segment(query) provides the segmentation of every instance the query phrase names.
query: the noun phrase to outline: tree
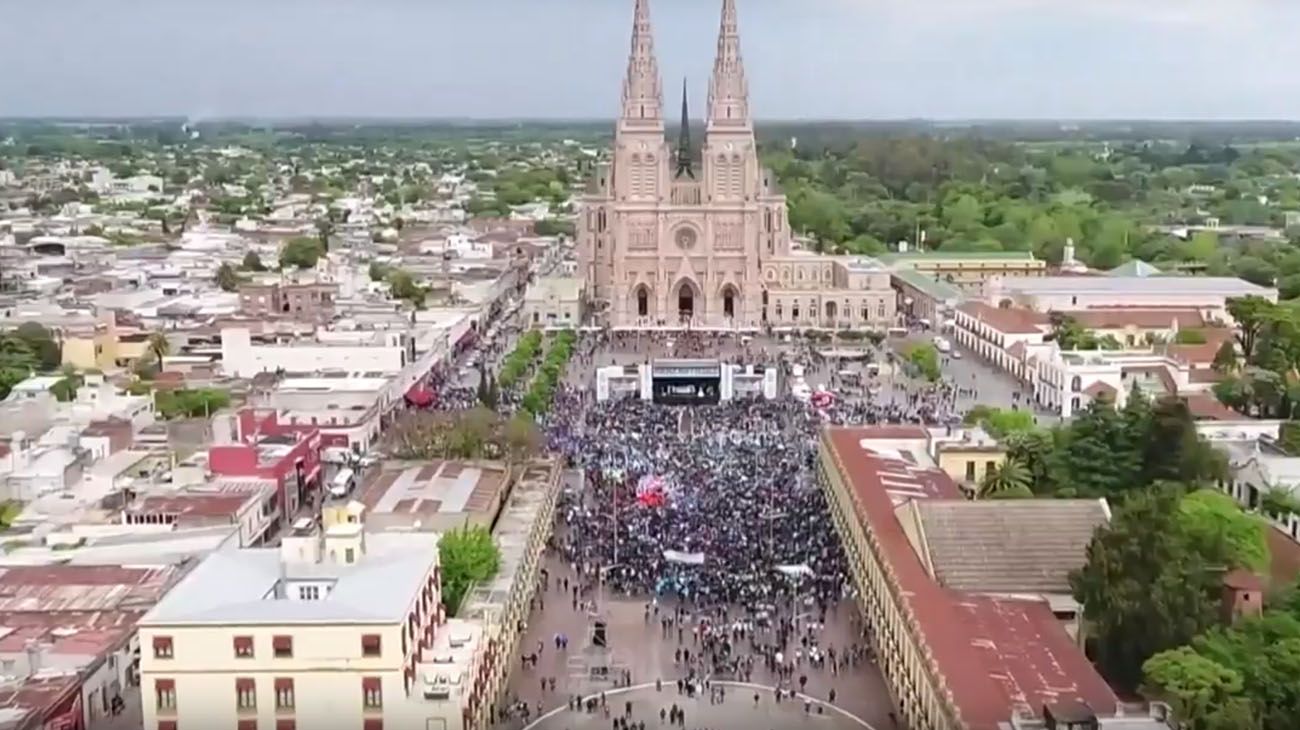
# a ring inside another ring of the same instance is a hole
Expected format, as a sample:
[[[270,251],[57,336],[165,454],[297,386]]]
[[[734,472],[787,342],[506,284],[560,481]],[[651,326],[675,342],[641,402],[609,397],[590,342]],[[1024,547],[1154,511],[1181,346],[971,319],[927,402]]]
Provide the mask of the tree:
[[[390,268],[381,263],[373,260],[369,265],[368,270],[368,275],[371,281],[376,282],[384,281],[389,276]]]
[[[147,340],[147,350],[153,357],[157,363],[159,372],[164,369],[164,358],[171,354],[171,345],[166,335],[160,332],[155,332],[150,334]]]
[[[244,256],[241,264],[241,268],[247,271],[258,272],[265,272],[266,268],[257,252],[249,250]]]
[[[938,352],[934,345],[929,343],[916,343],[909,348],[906,354],[907,361],[926,379],[932,382],[938,381],[942,376]]]
[[[525,413],[521,412],[512,417],[506,424],[504,437],[509,458],[512,463],[518,463],[539,453],[544,443],[544,439],[534,420]]]
[[[1212,367],[1215,371],[1224,374],[1230,374],[1236,372],[1238,365],[1238,360],[1235,342],[1231,339],[1225,339],[1217,350],[1213,360]]]
[[[281,249],[279,260],[282,269],[293,268],[305,269],[314,267],[324,252],[319,239],[311,237],[296,237],[288,240]]]
[[[425,288],[418,285],[410,273],[400,269],[394,269],[388,275],[388,280],[393,298],[406,300],[418,309],[423,307],[427,292]]]
[[[1269,550],[1267,540],[1267,525],[1256,515],[1245,512],[1228,494],[1212,489],[1200,489],[1183,496],[1178,505],[1177,525],[1182,533],[1193,545],[1220,545],[1227,562],[1227,567],[1243,567],[1257,573],[1267,572],[1269,565]]]
[[[483,583],[496,575],[500,566],[501,554],[488,529],[484,526],[474,525],[451,530],[443,534],[439,542],[439,549],[442,585],[442,602],[449,616],[455,616],[460,609],[465,596],[474,585]]]
[[[1029,486],[1037,494],[1047,494],[1054,491],[1055,486],[1051,474],[1053,450],[1053,432],[1043,429],[1011,432],[1005,440],[1007,451],[1007,459],[1016,461],[1024,466],[1030,477]]]
[[[1069,488],[1082,497],[1114,497],[1141,486],[1138,443],[1134,443],[1126,422],[1115,410],[1112,403],[1105,399],[1096,399],[1076,417],[1061,434],[1061,441],[1053,458],[1054,481],[1062,488]]]
[[[1188,646],[1158,653],[1143,664],[1144,694],[1168,702],[1180,727],[1186,730],[1241,730],[1255,726],[1254,712],[1245,698],[1239,696],[1245,684],[1239,673],[1199,654]]]
[[[24,322],[14,330],[14,335],[26,344],[35,358],[34,368],[44,371],[56,370],[60,366],[62,358],[61,346],[50,330],[37,322]]]
[[[1229,299],[1226,303],[1226,309],[1237,325],[1237,337],[1244,357],[1249,363],[1253,359],[1258,338],[1273,312],[1275,306],[1268,300],[1259,296],[1252,295],[1244,297]]]
[[[1083,605],[1094,659],[1105,676],[1121,690],[1132,691],[1141,683],[1143,663],[1156,654],[1183,645],[1218,621],[1221,572],[1227,557],[1221,542],[1197,544],[1180,528],[1179,505],[1183,492],[1177,485],[1161,485],[1135,493],[1119,505],[1110,523],[1099,528],[1087,548],[1085,566],[1069,575],[1074,597]]]
[[[1029,488],[1031,483],[1031,476],[1028,470],[1023,464],[1011,459],[1005,459],[1000,465],[986,475],[980,484],[976,495],[979,499],[996,498],[1004,498],[1009,494],[1033,496]]]
[[[223,262],[219,267],[215,276],[215,282],[223,291],[230,292],[236,291],[240,282],[240,278],[234,267],[229,262]]]

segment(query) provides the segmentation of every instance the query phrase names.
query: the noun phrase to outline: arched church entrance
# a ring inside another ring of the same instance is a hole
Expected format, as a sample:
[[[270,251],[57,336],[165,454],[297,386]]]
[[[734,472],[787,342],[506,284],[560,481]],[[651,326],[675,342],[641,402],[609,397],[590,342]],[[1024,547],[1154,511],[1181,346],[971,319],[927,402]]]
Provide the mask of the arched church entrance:
[[[698,288],[691,280],[687,279],[680,282],[676,289],[676,299],[679,318],[683,321],[689,320],[702,313],[702,303]]]
[[[837,320],[837,304],[833,301],[827,301],[825,307],[825,312],[827,323],[832,324]]]
[[[722,297],[723,315],[728,319],[733,319],[736,315],[736,308],[737,293],[734,287],[729,284],[723,288]]]
[[[648,288],[644,285],[640,285],[635,289],[636,312],[638,317],[644,318],[649,316],[650,306],[650,294]]]

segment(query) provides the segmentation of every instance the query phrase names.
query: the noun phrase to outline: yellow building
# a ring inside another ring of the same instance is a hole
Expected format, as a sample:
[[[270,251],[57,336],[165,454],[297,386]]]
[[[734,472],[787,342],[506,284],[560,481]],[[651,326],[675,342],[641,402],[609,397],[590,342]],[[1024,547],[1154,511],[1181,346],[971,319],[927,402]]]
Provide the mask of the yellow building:
[[[1006,460],[1006,448],[979,429],[959,431],[957,438],[950,440],[941,440],[935,446],[935,459],[938,466],[955,482],[967,489],[973,489],[987,476],[995,471]]]
[[[882,261],[896,268],[906,268],[921,272],[933,279],[951,284],[974,296],[983,296],[985,282],[994,277],[1041,277],[1046,275],[1046,262],[1037,258],[1030,252],[958,252],[924,251],[887,254],[880,257]]]
[[[108,371],[130,367],[147,354],[149,333],[131,329],[117,328],[114,317],[111,313],[90,326],[64,329],[60,332],[62,352],[62,363],[84,371],[93,369]]]
[[[178,728],[355,728],[412,727],[460,730],[463,726],[462,691],[474,673],[478,627],[448,623],[442,610],[436,533],[366,532],[359,521],[336,522],[321,532],[305,524],[284,537],[280,547],[216,551],[191,572],[139,622],[144,726],[147,730],[174,730]]]

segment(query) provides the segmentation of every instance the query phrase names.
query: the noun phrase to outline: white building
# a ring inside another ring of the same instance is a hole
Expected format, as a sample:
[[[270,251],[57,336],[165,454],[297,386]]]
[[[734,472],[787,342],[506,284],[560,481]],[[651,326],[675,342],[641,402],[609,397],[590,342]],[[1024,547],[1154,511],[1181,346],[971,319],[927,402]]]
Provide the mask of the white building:
[[[441,692],[440,678],[450,683],[469,670],[452,648],[475,638],[450,631],[441,612],[437,536],[430,533],[366,533],[359,521],[329,526],[322,534],[303,528],[285,537],[280,548],[217,551],[185,577],[140,623],[140,670],[146,728],[429,728],[462,729],[464,714],[454,692]]]
[[[523,320],[526,325],[534,327],[561,327],[576,328],[582,324],[582,307],[584,284],[583,279],[570,277],[544,277],[539,279],[526,290],[523,303]]]
[[[1279,294],[1275,288],[1262,287],[1235,277],[1168,276],[1124,277],[1099,276],[1050,276],[1052,277],[993,278],[986,285],[987,302],[996,307],[1008,303],[1040,312],[1080,310],[1121,306],[1138,307],[1180,307],[1200,310],[1206,319],[1232,323],[1225,306],[1228,299],[1254,295],[1276,302]]]

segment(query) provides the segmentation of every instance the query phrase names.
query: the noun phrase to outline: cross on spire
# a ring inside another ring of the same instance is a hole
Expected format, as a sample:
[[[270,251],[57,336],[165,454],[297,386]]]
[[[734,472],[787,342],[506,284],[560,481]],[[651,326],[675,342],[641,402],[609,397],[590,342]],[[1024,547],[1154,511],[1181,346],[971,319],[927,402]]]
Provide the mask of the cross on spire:
[[[634,23],[627,72],[623,85],[621,118],[626,121],[662,121],[662,92],[660,75],[655,54],[649,9],[649,0],[635,0]]]
[[[709,126],[746,126],[750,125],[748,97],[748,87],[741,56],[738,16],[734,0],[723,0],[722,10],[715,63],[709,89]]]

